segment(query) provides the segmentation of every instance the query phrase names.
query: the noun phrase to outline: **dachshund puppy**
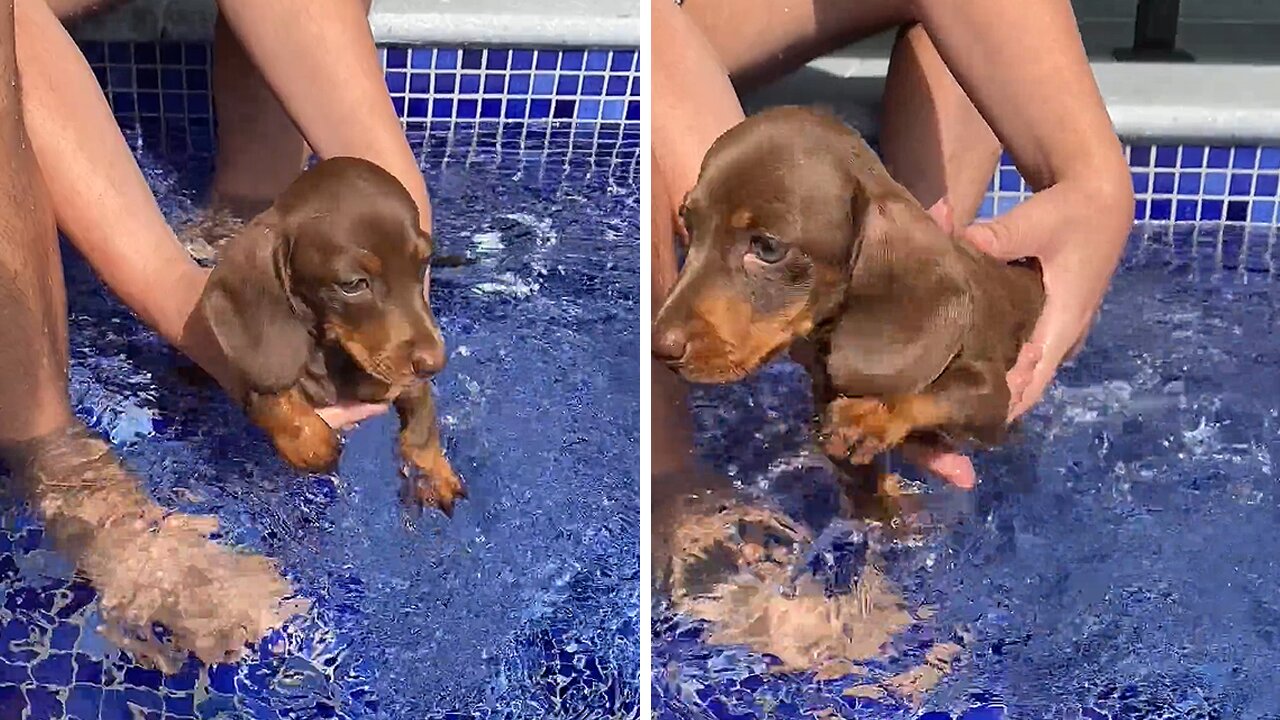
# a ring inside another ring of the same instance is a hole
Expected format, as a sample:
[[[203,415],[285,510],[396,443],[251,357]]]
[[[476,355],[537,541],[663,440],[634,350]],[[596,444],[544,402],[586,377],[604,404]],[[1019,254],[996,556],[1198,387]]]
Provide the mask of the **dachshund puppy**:
[[[895,182],[861,136],[832,116],[805,108],[778,108],[751,117],[718,138],[703,160],[698,181],[681,206],[680,215],[690,247],[676,285],[655,319],[653,353],[690,382],[724,383],[741,379],[789,347],[809,356],[823,449],[838,464],[867,465],[908,438],[994,445],[1003,440],[1010,397],[1005,379],[1043,306],[1043,287],[1038,265],[997,261],[944,232],[901,185]]]
[[[443,455],[429,379],[445,365],[445,344],[425,295],[426,272],[433,249],[432,237],[419,227],[417,205],[396,178],[370,162],[353,158],[332,158],[305,171],[274,203],[222,247],[198,308],[239,378],[237,392],[249,418],[269,435],[282,458],[298,469],[315,472],[332,469],[340,453],[338,436],[314,411],[339,401],[394,404],[400,420],[399,449],[406,464],[407,496],[418,503],[436,507],[451,517],[455,501],[466,496],[465,487]]]

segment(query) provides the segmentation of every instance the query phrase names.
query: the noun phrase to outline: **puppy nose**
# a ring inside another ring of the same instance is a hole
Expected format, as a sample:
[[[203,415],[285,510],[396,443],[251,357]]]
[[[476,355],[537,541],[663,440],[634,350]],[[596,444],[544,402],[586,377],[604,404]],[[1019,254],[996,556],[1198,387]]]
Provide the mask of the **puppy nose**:
[[[687,342],[683,331],[676,327],[655,328],[652,339],[652,354],[661,360],[671,362],[680,360],[684,356]]]
[[[412,355],[412,363],[415,374],[422,377],[427,377],[437,374],[442,370],[446,362],[445,349],[442,343],[430,348],[420,348],[415,350]]]

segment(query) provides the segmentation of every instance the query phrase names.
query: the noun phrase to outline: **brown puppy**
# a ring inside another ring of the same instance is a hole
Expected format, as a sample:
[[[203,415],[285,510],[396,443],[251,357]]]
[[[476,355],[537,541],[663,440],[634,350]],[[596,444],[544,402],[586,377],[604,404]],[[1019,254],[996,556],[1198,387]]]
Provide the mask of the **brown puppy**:
[[[456,501],[467,493],[442,452],[429,378],[445,366],[445,344],[424,294],[424,280],[433,248],[432,237],[420,228],[415,201],[395,178],[371,162],[353,158],[332,158],[306,171],[265,211],[223,247],[198,307],[239,376],[241,399],[250,419],[269,434],[284,460],[304,471],[323,471],[333,468],[340,453],[338,436],[314,411],[339,401],[393,402],[400,418],[399,449],[407,465],[409,498],[451,514]]]
[[[912,435],[992,445],[1003,440],[1010,397],[1005,377],[1043,308],[1043,286],[1038,268],[1031,264],[1004,264],[945,234],[902,186],[895,182],[861,137],[834,117],[805,108],[778,108],[753,116],[719,137],[704,159],[698,181],[680,210],[690,249],[676,286],[656,317],[653,333],[653,352],[689,381],[718,383],[739,380],[794,344],[808,356],[825,452],[835,460],[865,466]]]

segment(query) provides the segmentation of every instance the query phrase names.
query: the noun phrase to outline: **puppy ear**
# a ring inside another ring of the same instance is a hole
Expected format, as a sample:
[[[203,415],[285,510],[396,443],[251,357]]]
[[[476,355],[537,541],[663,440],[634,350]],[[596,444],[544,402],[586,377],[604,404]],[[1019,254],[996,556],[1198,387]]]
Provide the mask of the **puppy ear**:
[[[965,269],[963,252],[909,195],[885,176],[891,186],[872,182],[862,187],[851,200],[854,237],[843,309],[831,333],[827,368],[838,391],[853,395],[891,396],[917,392],[938,378],[959,351],[972,317],[972,295]]]
[[[677,209],[675,223],[676,237],[686,248],[690,242],[690,237],[687,224],[686,217],[688,197],[688,192],[681,201]]]
[[[280,391],[294,385],[313,348],[308,312],[290,293],[290,258],[292,242],[282,229],[275,209],[263,213],[227,243],[201,297],[200,308],[223,352],[251,390],[264,393]]]

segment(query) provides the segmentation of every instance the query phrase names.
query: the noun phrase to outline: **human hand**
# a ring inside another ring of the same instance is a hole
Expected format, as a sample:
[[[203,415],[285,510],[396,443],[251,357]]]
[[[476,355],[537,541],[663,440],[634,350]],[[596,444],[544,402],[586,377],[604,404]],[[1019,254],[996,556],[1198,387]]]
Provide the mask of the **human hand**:
[[[318,415],[333,429],[348,429],[365,420],[386,413],[389,409],[389,405],[385,404],[341,403],[335,405],[316,409]]]
[[[1016,363],[1006,376],[1011,396],[1009,415],[1010,422],[1028,411],[1043,395],[1061,363],[1079,351],[1092,324],[1123,250],[1133,217],[1133,199],[1126,168],[1117,168],[1090,187],[1064,182],[1042,191],[996,220],[973,224],[963,231],[964,238],[987,253],[1006,261],[1035,256],[1042,266],[1046,295],[1045,307],[1029,341],[1023,347]],[[977,482],[972,463],[966,456],[935,446],[908,444],[902,448],[907,461],[961,488],[971,488]],[[955,232],[950,209],[943,199],[928,211],[947,232]]]
[[[195,276],[190,285],[200,288],[200,292],[191,293],[183,297],[185,307],[183,314],[186,319],[181,336],[171,339],[180,350],[214,379],[225,392],[234,396],[240,395],[235,390],[235,376],[211,331],[195,312],[210,271],[202,268],[194,268]],[[360,422],[387,412],[389,404],[340,403],[335,405],[317,409],[317,414],[333,429],[349,429]]]

